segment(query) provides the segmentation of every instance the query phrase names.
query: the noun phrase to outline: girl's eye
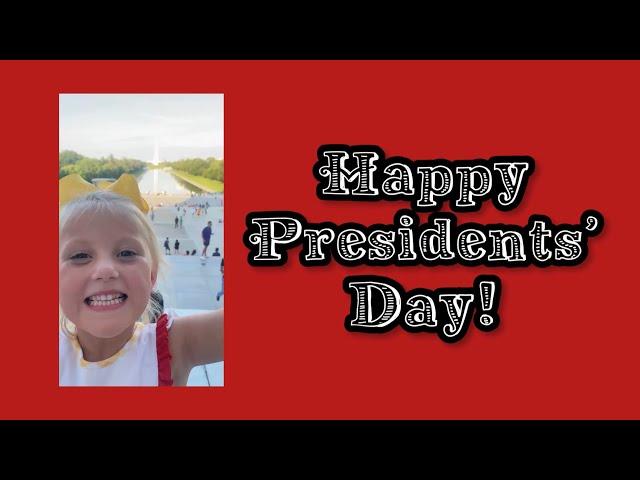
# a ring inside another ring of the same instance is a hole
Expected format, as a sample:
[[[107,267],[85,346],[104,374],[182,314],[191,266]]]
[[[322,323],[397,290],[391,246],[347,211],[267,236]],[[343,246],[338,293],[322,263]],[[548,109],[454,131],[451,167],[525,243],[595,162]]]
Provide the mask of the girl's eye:
[[[70,260],[75,261],[81,261],[86,260],[90,258],[88,254],[84,253],[76,253],[70,257]]]
[[[137,256],[137,253],[131,250],[124,250],[119,253],[119,256],[124,257],[132,257]]]

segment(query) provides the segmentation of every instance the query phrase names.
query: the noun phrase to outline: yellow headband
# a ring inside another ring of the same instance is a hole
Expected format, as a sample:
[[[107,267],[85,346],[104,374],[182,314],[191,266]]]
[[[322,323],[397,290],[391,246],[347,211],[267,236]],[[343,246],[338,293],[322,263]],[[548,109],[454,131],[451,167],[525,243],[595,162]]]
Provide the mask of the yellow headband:
[[[77,198],[92,192],[102,190],[110,191],[129,199],[145,214],[149,211],[149,207],[147,203],[141,196],[135,177],[129,174],[122,174],[118,180],[112,183],[104,182],[100,182],[99,188],[83,179],[79,174],[72,174],[59,179],[59,205],[60,207]]]

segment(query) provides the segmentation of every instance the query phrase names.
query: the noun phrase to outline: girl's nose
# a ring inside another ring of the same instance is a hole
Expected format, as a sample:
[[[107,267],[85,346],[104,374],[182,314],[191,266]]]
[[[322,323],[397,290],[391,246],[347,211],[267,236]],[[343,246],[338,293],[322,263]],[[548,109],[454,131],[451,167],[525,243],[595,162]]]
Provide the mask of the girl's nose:
[[[118,278],[119,274],[117,270],[113,261],[108,259],[98,261],[98,262],[92,276],[92,280],[107,280],[114,279]]]

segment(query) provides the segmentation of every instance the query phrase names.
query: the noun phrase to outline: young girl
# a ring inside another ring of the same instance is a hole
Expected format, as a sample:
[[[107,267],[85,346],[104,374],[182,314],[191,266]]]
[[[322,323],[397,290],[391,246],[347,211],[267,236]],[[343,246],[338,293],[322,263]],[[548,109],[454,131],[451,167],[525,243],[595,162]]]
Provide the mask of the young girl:
[[[185,386],[193,366],[223,361],[223,310],[171,319],[157,310],[158,306],[151,294],[163,261],[158,242],[146,216],[149,207],[140,195],[135,177],[124,175],[105,190],[99,190],[76,174],[60,179],[59,254],[59,298],[60,304],[59,385],[116,386]],[[158,316],[156,324],[148,322]]]

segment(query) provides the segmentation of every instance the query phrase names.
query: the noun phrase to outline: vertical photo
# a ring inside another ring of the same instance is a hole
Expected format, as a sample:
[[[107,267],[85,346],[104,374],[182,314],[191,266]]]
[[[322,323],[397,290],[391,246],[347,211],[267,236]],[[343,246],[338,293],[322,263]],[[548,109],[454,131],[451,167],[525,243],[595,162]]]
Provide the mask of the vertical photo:
[[[224,98],[222,94],[59,94],[59,386],[224,386]]]

